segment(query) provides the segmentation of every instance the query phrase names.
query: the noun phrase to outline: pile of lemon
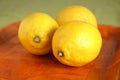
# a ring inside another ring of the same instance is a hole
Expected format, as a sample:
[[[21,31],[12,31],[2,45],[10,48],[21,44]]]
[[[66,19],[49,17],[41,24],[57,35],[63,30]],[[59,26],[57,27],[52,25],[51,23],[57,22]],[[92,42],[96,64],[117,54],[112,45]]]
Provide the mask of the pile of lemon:
[[[21,21],[20,26],[18,32],[18,36],[19,40],[24,47],[26,49],[31,53],[37,55],[42,55],[52,52],[56,59],[62,63],[69,66],[82,66],[94,60],[99,54],[101,49],[102,43],[102,38],[97,26],[97,22],[95,17],[93,13],[88,9],[85,7],[78,5],[77,5],[66,7],[59,12],[55,20],[52,17],[45,13],[41,13],[39,12],[28,15]]]

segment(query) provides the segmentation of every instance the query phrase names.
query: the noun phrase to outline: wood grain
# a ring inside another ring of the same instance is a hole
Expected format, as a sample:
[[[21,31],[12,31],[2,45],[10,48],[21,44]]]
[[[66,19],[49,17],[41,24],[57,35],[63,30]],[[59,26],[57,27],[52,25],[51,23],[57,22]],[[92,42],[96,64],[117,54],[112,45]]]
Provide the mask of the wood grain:
[[[92,62],[84,66],[80,67],[72,67],[66,66],[58,62],[51,53],[43,56],[36,56],[31,54],[24,49],[19,42],[18,37],[17,39],[17,34],[20,22],[15,22],[17,23],[14,23],[4,27],[5,28],[0,29],[0,80],[120,80],[120,28],[118,27],[106,25],[98,25],[101,33],[102,34],[103,42],[102,48],[99,56]]]

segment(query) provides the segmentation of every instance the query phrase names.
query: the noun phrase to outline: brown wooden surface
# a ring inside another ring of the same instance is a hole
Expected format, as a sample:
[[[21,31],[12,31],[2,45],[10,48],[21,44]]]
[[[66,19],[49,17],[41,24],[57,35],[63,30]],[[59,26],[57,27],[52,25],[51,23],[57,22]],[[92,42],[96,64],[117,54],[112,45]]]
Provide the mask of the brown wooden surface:
[[[43,56],[37,56],[30,54],[21,46],[17,37],[17,33],[19,26],[20,22],[15,22],[17,23],[14,23],[4,27],[5,28],[0,29],[0,80],[120,80],[120,29],[119,27],[103,25],[99,25],[99,29],[102,35],[103,39],[103,43],[102,48],[100,54],[97,58],[97,59],[90,63],[84,66],[80,67],[72,67],[66,66],[60,63],[56,60],[52,54],[48,54]]]

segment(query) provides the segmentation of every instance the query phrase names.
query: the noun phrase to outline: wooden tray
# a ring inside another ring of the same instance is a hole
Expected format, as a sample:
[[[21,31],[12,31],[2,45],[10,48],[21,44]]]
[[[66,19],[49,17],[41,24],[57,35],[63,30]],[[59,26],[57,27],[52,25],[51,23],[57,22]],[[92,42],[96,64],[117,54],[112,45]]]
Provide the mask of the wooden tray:
[[[43,56],[37,56],[30,54],[21,46],[17,37],[17,33],[19,26],[20,22],[16,22],[7,26],[4,28],[0,29],[0,80],[120,80],[120,29],[119,27],[104,25],[99,25],[99,29],[102,35],[103,39],[103,43],[102,48],[100,54],[97,59],[90,63],[84,66],[80,67],[72,67],[66,66],[60,63],[56,60],[52,54],[48,54]]]

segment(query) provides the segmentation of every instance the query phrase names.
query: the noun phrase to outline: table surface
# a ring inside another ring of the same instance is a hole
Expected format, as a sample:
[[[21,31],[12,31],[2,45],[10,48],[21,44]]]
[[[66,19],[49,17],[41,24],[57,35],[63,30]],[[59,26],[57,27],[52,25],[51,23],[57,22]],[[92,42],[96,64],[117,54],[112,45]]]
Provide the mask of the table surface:
[[[12,24],[11,24],[2,29],[0,29],[0,80],[120,80],[120,28],[115,26],[99,25],[99,29],[101,33],[103,40],[102,48],[99,55],[95,60],[88,64],[84,66],[80,67],[74,67],[66,66],[57,61],[53,55],[51,54],[46,55],[42,56],[36,56],[31,54],[26,50],[23,47],[20,43],[17,36],[19,25],[21,23],[17,22]]]
[[[0,28],[13,22],[17,21],[21,21],[26,15],[31,13],[34,12],[43,12],[47,13],[53,17],[54,19],[59,10],[67,6],[74,5],[82,5],[90,9],[95,15],[97,19],[98,24],[107,24],[116,26],[120,26],[120,0],[0,0]]]

